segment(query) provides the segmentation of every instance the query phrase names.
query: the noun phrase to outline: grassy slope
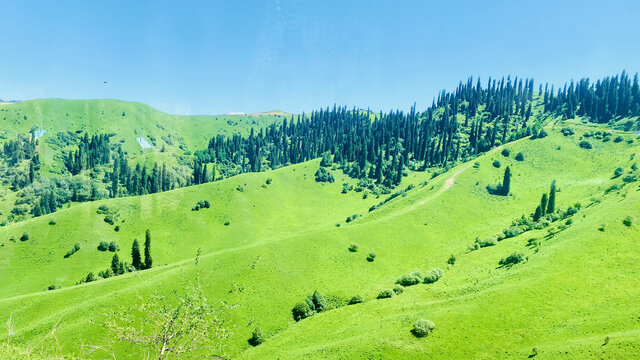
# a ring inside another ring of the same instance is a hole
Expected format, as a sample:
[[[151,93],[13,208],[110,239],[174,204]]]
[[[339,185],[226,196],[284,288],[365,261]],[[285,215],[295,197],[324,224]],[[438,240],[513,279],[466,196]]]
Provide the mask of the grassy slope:
[[[365,214],[375,199],[361,200],[359,194],[339,195],[341,180],[325,187],[312,181],[317,161],[268,173],[248,174],[216,183],[138,198],[110,200],[103,202],[121,209],[121,218],[127,220],[117,234],[94,213],[99,203],[86,204],[54,214],[59,225],[47,226],[48,216],[0,229],[0,240],[29,230],[33,239],[26,243],[4,241],[1,279],[16,279],[0,282],[0,318],[13,312],[19,340],[27,343],[46,334],[54,323],[60,320],[59,334],[67,351],[78,353],[79,345],[86,342],[105,343],[102,311],[107,307],[130,302],[136,294],[148,294],[150,290],[176,288],[182,274],[193,271],[192,263],[186,260],[177,267],[176,261],[191,258],[198,247],[203,247],[202,268],[208,277],[208,297],[240,305],[229,313],[235,330],[229,344],[228,353],[247,358],[352,358],[424,357],[425,352],[439,358],[472,357],[496,358],[527,354],[534,345],[553,357],[580,356],[588,350],[608,351],[627,356],[637,351],[637,313],[638,266],[629,261],[637,228],[622,228],[621,218],[638,212],[637,184],[623,189],[629,196],[608,195],[601,204],[581,212],[570,229],[545,242],[537,255],[523,247],[532,232],[470,254],[463,254],[475,237],[496,234],[518,216],[531,211],[553,178],[559,182],[558,206],[565,208],[577,200],[583,203],[616,181],[609,178],[616,167],[630,168],[629,156],[639,148],[626,144],[594,141],[594,150],[578,149],[576,141],[553,132],[547,139],[509,143],[513,156],[504,160],[497,150],[480,158],[478,170],[465,163],[352,223],[337,228],[333,225],[353,213]],[[89,271],[105,268],[111,255],[94,251],[99,240],[117,238],[125,256],[132,237],[141,237],[147,226],[153,230],[155,264],[171,264],[140,273],[49,292],[38,291],[53,281],[66,285]],[[365,304],[337,309],[294,324],[290,316],[290,308],[315,289],[344,298],[361,293],[369,301]],[[442,267],[451,253],[458,254],[458,263],[434,286],[419,285],[390,300],[373,300],[380,290],[392,287],[396,277],[411,271]],[[513,167],[512,196],[508,198],[487,195],[485,185],[499,181],[504,170],[491,167],[494,158]],[[439,326],[434,335],[418,341],[407,332],[414,320],[420,317],[431,318]],[[531,260],[510,270],[496,268],[499,259],[516,250],[527,252]],[[245,342],[256,324],[273,336],[264,344],[252,350]],[[87,234],[92,234],[78,254],[63,260],[64,251]],[[214,208],[196,213],[188,210],[196,200],[211,198]],[[429,174],[414,174],[402,184],[421,183]],[[120,346],[123,358],[137,358],[132,349]],[[369,250],[379,254],[374,263],[364,261]],[[360,244],[360,252],[350,253],[346,248],[353,242]],[[512,160],[519,150],[526,154],[524,163]],[[608,333],[613,339],[608,347],[598,347]],[[603,234],[595,230],[603,221],[611,224]],[[266,189],[259,187],[269,175],[275,181]],[[248,183],[244,193],[234,190],[239,183]],[[227,229],[222,223],[227,217],[232,223]]]
[[[192,151],[206,147],[212,134],[248,133],[251,127],[259,128],[283,119],[283,115],[229,115],[207,116],[188,116],[170,115],[140,103],[115,100],[84,100],[38,99],[12,104],[0,104],[0,129],[11,129],[11,133],[4,133],[8,139],[16,132],[27,134],[33,126],[39,126],[42,118],[44,129],[48,131],[42,139],[44,144],[39,149],[44,165],[55,164],[45,170],[59,171],[61,164],[53,162],[53,156],[60,153],[59,149],[54,149],[45,141],[49,137],[56,137],[57,132],[76,131],[88,132],[90,136],[99,133],[116,133],[111,140],[114,144],[122,142],[124,150],[133,156],[144,153],[135,139],[139,136],[141,128],[145,137],[155,136],[158,150],[164,145],[167,151],[163,153],[145,150],[144,160],[169,160],[172,154],[182,154],[184,150],[179,149],[178,137],[182,137],[187,150]],[[160,138],[171,134],[175,145],[168,145]]]

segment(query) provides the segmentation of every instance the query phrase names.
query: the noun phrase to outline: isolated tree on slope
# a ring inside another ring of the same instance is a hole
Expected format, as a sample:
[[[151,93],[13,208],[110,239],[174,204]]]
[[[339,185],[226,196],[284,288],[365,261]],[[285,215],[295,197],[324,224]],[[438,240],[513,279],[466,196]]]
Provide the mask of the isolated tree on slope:
[[[555,212],[555,208],[556,188],[556,184],[555,180],[551,183],[551,187],[548,201],[547,212],[549,214],[551,214]]]
[[[540,204],[541,212],[541,216],[543,216],[547,213],[546,212],[548,204],[548,197],[546,193],[545,192],[542,196]]]
[[[505,196],[509,195],[510,191],[510,185],[511,173],[510,168],[508,165],[504,173],[502,188],[502,194]]]
[[[132,255],[132,266],[137,270],[141,270],[143,265],[141,260],[141,256],[139,246],[137,239],[134,239],[132,246],[131,257]]]
[[[112,270],[114,274],[120,274],[119,270],[120,262],[117,252],[116,252],[113,257],[112,259],[111,266],[111,270]]]
[[[151,230],[147,229],[145,235],[145,239],[144,258],[145,256],[144,265],[144,269],[148,269],[152,267],[152,263],[153,261],[151,255],[151,236],[150,231]]]

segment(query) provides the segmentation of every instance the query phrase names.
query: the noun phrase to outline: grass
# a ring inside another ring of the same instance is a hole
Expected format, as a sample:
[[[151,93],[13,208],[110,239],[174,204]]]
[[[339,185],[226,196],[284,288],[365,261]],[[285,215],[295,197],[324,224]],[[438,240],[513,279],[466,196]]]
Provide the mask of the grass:
[[[412,182],[416,187],[369,214],[369,207],[383,200],[357,193],[340,194],[344,177],[339,170],[334,184],[319,184],[313,180],[319,159],[265,173],[245,174],[222,181],[157,194],[77,205],[54,214],[57,225],[48,225],[50,215],[0,227],[0,278],[21,280],[0,282],[0,319],[13,317],[18,345],[42,339],[55,322],[64,353],[81,356],[81,344],[110,342],[102,325],[106,308],[132,303],[156,290],[166,292],[179,287],[181,279],[194,273],[193,256],[201,249],[200,269],[205,274],[207,298],[235,306],[227,315],[234,332],[226,345],[229,357],[251,359],[274,358],[501,358],[528,357],[536,346],[541,358],[628,358],[640,352],[640,324],[636,315],[640,309],[640,267],[635,259],[639,226],[624,226],[623,218],[640,210],[640,193],[636,182],[605,195],[605,190],[623,180],[610,178],[614,169],[631,167],[631,155],[639,151],[639,145],[591,140],[593,150],[580,149],[578,142],[585,129],[575,124],[576,136],[562,137],[557,125],[545,139],[523,139],[505,146],[514,154],[524,153],[525,162],[503,157],[499,148],[430,180],[430,173],[412,173],[402,181],[402,189]],[[571,226],[549,238],[546,229],[529,232],[473,252],[465,251],[475,238],[496,235],[522,215],[531,213],[553,180],[558,181],[557,207],[565,209],[576,202],[583,203]],[[96,251],[99,241],[117,241],[126,260],[133,238],[143,239],[146,227],[153,232],[154,269],[78,286],[70,286],[87,273],[107,268],[112,253]],[[346,301],[361,294],[367,302],[326,311],[296,323],[291,316],[291,307],[315,291]],[[396,278],[419,269],[423,274],[434,267],[444,269],[444,277],[432,285],[417,284],[390,299],[374,300],[379,291],[393,288]],[[510,197],[490,195],[485,186],[500,182],[506,165],[513,172]],[[430,336],[419,339],[410,334],[414,321],[425,317],[438,326]],[[102,204],[119,211],[118,233],[95,210]],[[515,252],[523,252],[530,260],[507,268],[498,268],[499,260]],[[267,341],[253,349],[246,341],[257,326],[263,330]],[[136,350],[123,343],[113,345],[118,354],[135,358]],[[189,210],[200,200],[210,200],[213,207],[196,212]],[[62,255],[78,241],[82,249],[66,260]],[[28,231],[31,240],[23,243],[7,240]],[[529,238],[540,239],[537,250],[527,246]],[[60,290],[43,291],[50,283],[63,286]],[[357,253],[347,250],[352,242],[360,245]],[[371,251],[377,254],[374,263],[365,259]],[[359,213],[357,219],[346,224],[344,218]],[[491,165],[497,158],[503,163],[499,170]],[[601,223],[609,224],[605,232],[596,230]],[[455,266],[445,263],[455,253]],[[274,179],[270,185],[263,186],[267,177]]]

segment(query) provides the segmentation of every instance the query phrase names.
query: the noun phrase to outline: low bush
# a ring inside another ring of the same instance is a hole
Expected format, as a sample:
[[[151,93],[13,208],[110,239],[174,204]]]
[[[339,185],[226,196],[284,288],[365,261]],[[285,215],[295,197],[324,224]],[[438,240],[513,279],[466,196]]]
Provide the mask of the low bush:
[[[425,284],[429,284],[437,282],[438,280],[444,276],[444,271],[438,268],[434,268],[428,272],[424,278],[424,282]]]
[[[378,294],[377,299],[381,299],[390,298],[394,296],[394,291],[392,290],[383,290]]]
[[[498,160],[494,160],[492,164],[495,168],[500,168],[501,166],[501,162]]]
[[[428,335],[435,330],[435,325],[432,321],[424,319],[419,319],[414,323],[412,331],[413,335],[417,337],[424,337]]]
[[[624,220],[623,219],[623,224],[628,227],[631,227],[633,224],[634,220],[632,216],[626,216]]]
[[[422,282],[424,278],[422,274],[420,272],[416,271],[410,274],[406,274],[397,279],[396,284],[398,284],[407,287],[405,286],[410,286],[418,284]]]
[[[568,127],[566,128],[561,129],[562,134],[565,136],[570,136],[575,134],[575,132],[573,128]]]
[[[348,305],[352,305],[362,303],[366,302],[365,301],[365,299],[360,295],[355,295],[349,300]]]
[[[505,148],[505,149],[502,150],[501,154],[505,157],[509,157],[510,155],[510,150]]]
[[[509,238],[514,237],[519,235],[523,232],[521,228],[517,226],[513,226],[503,230],[503,235],[504,233],[505,238]]]
[[[372,262],[374,261],[376,257],[376,253],[371,252],[371,254],[370,252],[366,259],[368,262]]]
[[[265,341],[264,336],[260,328],[256,327],[252,333],[252,335],[247,341],[251,346],[255,347],[261,344]]]
[[[67,251],[65,255],[64,254],[64,258],[67,258],[71,256],[77,252],[81,247],[79,243],[76,243],[74,246],[74,247]]]
[[[271,179],[270,177],[266,179],[265,184],[270,185],[272,182],[272,177]]]
[[[108,250],[111,252],[115,252],[119,250],[120,249],[118,245],[114,242],[110,242],[112,243],[109,243]]]
[[[619,177],[624,173],[624,169],[620,167],[619,167],[615,169],[613,177],[615,178]]]
[[[524,156],[522,152],[520,152],[515,156],[515,160],[520,161],[524,161]]]
[[[399,295],[403,293],[404,291],[404,287],[402,285],[398,284],[393,288],[393,292],[397,295]]]
[[[447,259],[447,264],[452,265],[454,265],[456,261],[456,259],[455,255],[452,254],[448,260]]]
[[[501,259],[499,263],[499,265],[504,266],[511,266],[517,264],[526,260],[528,258],[522,253],[513,253],[505,258]]]
[[[105,241],[101,241],[98,246],[97,249],[100,251],[107,251],[109,247],[109,243]]]
[[[579,146],[580,147],[584,149],[592,149],[592,145],[589,141],[583,140],[584,141],[580,141]]]
[[[209,201],[207,200],[201,200],[197,202],[197,204],[190,210],[194,211],[198,211],[201,209],[206,209],[210,208],[211,205]]]
[[[20,241],[24,241],[22,242],[29,240],[29,236],[26,232],[22,234],[20,238]]]
[[[357,244],[351,244],[348,249],[349,249],[350,252],[357,252],[359,248],[359,245]]]
[[[52,217],[49,222],[49,225],[56,225],[57,223],[55,218],[53,217]]]
[[[314,312],[307,303],[308,302],[303,302],[296,304],[292,310],[292,314],[295,321],[299,321],[303,319],[313,315],[315,313]]]

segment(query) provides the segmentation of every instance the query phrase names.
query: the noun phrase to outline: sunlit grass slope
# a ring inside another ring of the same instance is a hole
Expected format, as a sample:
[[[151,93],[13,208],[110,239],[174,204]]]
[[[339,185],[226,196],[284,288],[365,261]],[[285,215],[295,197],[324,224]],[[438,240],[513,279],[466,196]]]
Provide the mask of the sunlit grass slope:
[[[576,125],[576,135],[566,138],[555,128],[546,139],[524,139],[504,146],[511,151],[507,158],[498,149],[431,179],[429,173],[412,173],[402,184],[416,187],[370,213],[367,209],[385,198],[362,198],[362,193],[340,194],[343,178],[325,186],[313,180],[318,160],[269,172],[243,175],[218,182],[154,195],[84,204],[54,213],[57,225],[49,225],[50,215],[1,228],[0,319],[13,314],[17,340],[24,345],[42,338],[56,322],[64,351],[81,355],[81,343],[109,343],[102,325],[106,308],[135,303],[155,289],[167,293],[194,272],[193,256],[201,248],[200,270],[206,278],[206,292],[210,300],[236,306],[228,312],[233,334],[228,341],[227,354],[233,358],[500,358],[527,357],[535,346],[544,358],[628,357],[638,353],[640,319],[637,253],[638,224],[623,226],[622,219],[640,214],[640,196],[636,182],[605,195],[605,190],[623,180],[611,177],[618,166],[628,171],[639,148],[636,143],[605,141],[591,140],[593,150],[578,147],[582,130]],[[553,180],[558,182],[557,206],[564,209],[579,201],[583,206],[567,229],[547,239],[547,229],[527,233],[467,254],[475,238],[498,234],[514,220],[533,211]],[[69,286],[88,272],[106,268],[113,253],[96,251],[98,241],[118,241],[125,260],[133,237],[143,238],[146,227],[153,232],[154,269],[78,286]],[[295,323],[290,308],[317,289],[327,297],[347,298],[360,293],[367,302],[323,312]],[[398,276],[418,269],[424,272],[436,266],[445,270],[445,278],[432,285],[417,285],[390,299],[375,300],[379,291],[392,288]],[[507,164],[513,173],[510,197],[490,195],[485,186],[500,182]],[[433,334],[418,340],[409,331],[417,318],[433,319],[437,328]],[[121,231],[115,232],[95,210],[102,204],[119,211]],[[498,268],[498,260],[514,252],[524,252],[530,260],[509,268]],[[252,349],[246,341],[257,325],[269,336],[264,344]],[[138,351],[123,344],[113,344],[121,358],[139,358]],[[197,212],[189,210],[199,200],[211,200],[213,207]],[[65,251],[79,241],[83,248],[68,259],[63,258]],[[525,245],[530,238],[540,239],[539,252]],[[43,291],[48,284],[64,285],[61,290]],[[365,260],[369,251],[378,254],[373,263]],[[454,266],[445,263],[452,253],[458,258]],[[346,224],[345,217],[356,213],[362,216]],[[25,231],[31,236],[25,243],[17,239]],[[352,243],[359,244],[359,252],[347,251]],[[500,169],[491,165],[496,159],[502,163]],[[521,151],[525,161],[513,159]],[[272,183],[261,187],[270,176]]]

